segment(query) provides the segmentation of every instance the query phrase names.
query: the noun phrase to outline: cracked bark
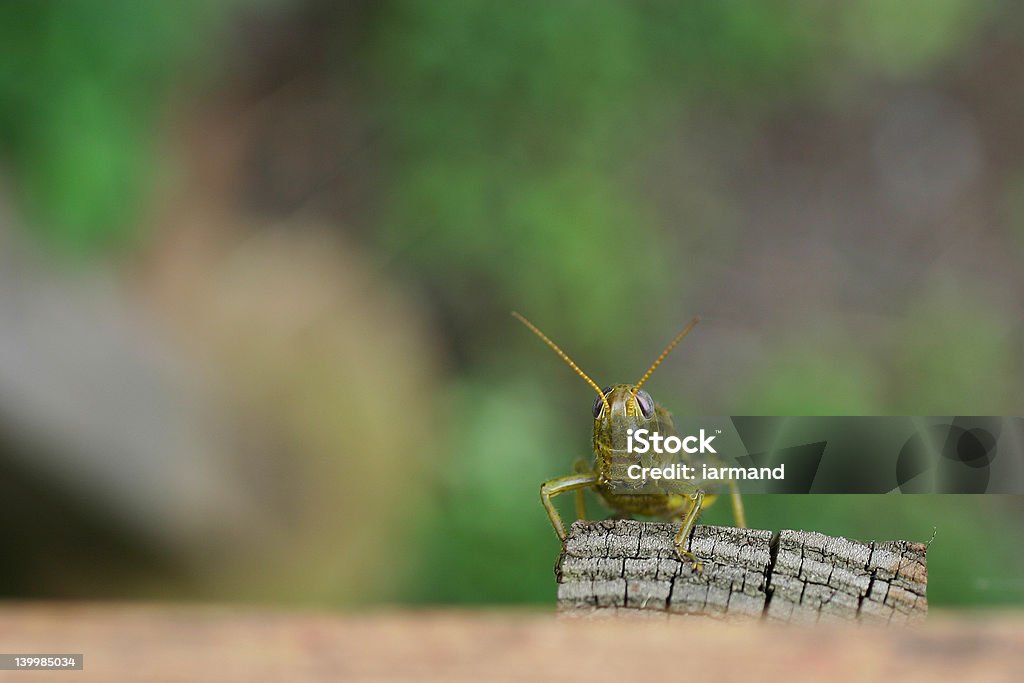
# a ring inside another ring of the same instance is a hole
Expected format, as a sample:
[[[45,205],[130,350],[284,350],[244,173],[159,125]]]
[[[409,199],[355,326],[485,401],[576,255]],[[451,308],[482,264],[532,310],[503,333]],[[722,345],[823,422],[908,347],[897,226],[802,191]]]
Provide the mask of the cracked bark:
[[[880,623],[911,623],[927,614],[927,545],[908,541],[862,542],[805,531],[772,531],[697,525],[686,547],[705,563],[699,573],[677,559],[673,544],[676,526],[666,522],[610,521],[578,521],[573,524],[556,567],[559,611],[571,615],[610,614],[622,611],[653,616],[676,615],[701,615],[720,618],[807,623],[855,620]]]

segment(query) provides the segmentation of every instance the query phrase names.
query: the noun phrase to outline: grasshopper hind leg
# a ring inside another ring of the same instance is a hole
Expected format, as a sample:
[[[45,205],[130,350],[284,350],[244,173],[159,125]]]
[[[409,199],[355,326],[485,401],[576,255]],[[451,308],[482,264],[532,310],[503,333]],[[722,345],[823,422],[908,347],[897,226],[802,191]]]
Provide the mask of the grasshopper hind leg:
[[[738,528],[747,528],[747,524],[746,520],[744,507],[741,496],[735,481],[730,480],[729,485],[730,495],[734,519]]]

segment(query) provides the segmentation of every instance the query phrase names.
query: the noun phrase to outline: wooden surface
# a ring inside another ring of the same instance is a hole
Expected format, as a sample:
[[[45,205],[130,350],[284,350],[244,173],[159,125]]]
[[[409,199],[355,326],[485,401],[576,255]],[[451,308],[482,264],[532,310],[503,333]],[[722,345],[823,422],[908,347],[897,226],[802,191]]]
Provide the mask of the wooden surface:
[[[677,526],[667,522],[610,521],[578,521],[573,524],[556,569],[559,608],[563,613],[593,616],[635,611],[673,615],[698,615],[722,618],[804,623],[847,621],[904,624],[923,619],[927,613],[927,545],[905,541],[862,542],[805,531],[771,531],[697,525],[686,547],[704,562],[700,572],[678,559],[673,544]]]
[[[754,680],[841,681],[1017,681],[1024,667],[1024,618],[1019,614],[960,615],[933,613],[923,625],[895,629],[855,624],[821,624],[811,627],[758,622],[730,623],[707,619],[567,619],[536,611],[390,612],[343,614],[233,607],[89,604],[0,605],[0,652],[84,653],[84,672],[0,672],[0,681],[71,681],[78,683],[129,681],[210,681],[258,683],[266,681],[617,681],[661,680],[748,681]]]

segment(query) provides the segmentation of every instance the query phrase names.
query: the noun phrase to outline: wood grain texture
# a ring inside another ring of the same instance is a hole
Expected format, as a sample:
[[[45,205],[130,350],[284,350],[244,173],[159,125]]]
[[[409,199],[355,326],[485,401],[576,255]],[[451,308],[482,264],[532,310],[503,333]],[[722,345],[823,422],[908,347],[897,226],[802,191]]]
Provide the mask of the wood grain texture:
[[[563,614],[595,616],[627,611],[675,615],[700,615],[721,618],[783,622],[861,621],[880,623],[910,623],[927,615],[927,545],[908,541],[862,542],[813,532],[785,530],[778,533],[762,530],[697,525],[686,547],[705,563],[699,572],[677,559],[673,544],[676,526],[670,523],[612,520],[574,522],[556,567],[559,609]]]

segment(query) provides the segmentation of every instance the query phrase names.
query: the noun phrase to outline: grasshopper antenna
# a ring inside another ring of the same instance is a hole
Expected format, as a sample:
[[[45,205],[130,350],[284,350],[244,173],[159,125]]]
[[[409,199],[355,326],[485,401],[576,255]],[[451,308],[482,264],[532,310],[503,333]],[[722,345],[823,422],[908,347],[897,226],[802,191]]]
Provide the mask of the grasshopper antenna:
[[[553,350],[581,377],[596,391],[601,398],[606,411],[610,412],[610,407],[601,388],[584,372],[580,369],[574,361],[559,347],[540,330],[526,318],[517,312],[513,311],[510,314],[522,323],[549,346]]]
[[[637,391],[649,378],[661,363],[693,328],[699,323],[700,318],[695,316],[679,334],[669,343],[636,384],[633,389],[633,395],[635,396]]]

